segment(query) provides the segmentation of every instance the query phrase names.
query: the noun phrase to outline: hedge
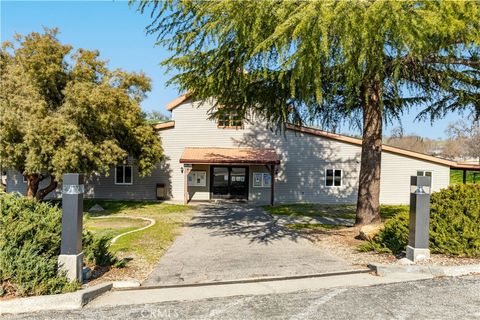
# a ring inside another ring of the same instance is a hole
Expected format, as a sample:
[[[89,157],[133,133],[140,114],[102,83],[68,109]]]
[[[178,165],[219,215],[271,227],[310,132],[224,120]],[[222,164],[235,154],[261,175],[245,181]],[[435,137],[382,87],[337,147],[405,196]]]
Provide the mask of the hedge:
[[[465,184],[456,184],[431,195],[430,228],[430,249],[432,253],[438,253],[455,256],[480,257],[480,185]],[[373,250],[381,252],[387,252],[396,254],[404,250],[408,241],[408,229],[409,217],[408,213],[401,213],[386,222],[384,228],[374,237],[372,241],[364,243],[360,247],[361,250]]]

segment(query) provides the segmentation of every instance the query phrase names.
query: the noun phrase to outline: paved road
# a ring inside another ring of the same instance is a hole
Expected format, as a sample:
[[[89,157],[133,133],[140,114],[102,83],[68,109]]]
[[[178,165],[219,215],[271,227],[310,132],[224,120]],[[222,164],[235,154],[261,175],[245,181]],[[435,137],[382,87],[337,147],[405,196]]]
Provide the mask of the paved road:
[[[363,287],[342,287],[309,292],[233,297],[184,302],[174,302],[124,306],[68,312],[52,312],[4,318],[9,319],[146,319],[270,319],[426,319],[480,319],[480,275],[457,278],[448,278]]]
[[[202,205],[192,220],[161,259],[157,267],[143,284],[147,286],[156,285],[194,283],[211,281],[245,279],[255,277],[301,275],[328,272],[354,269],[347,262],[332,256],[315,246],[310,240],[307,234],[285,228],[262,209],[251,205],[233,203]]]

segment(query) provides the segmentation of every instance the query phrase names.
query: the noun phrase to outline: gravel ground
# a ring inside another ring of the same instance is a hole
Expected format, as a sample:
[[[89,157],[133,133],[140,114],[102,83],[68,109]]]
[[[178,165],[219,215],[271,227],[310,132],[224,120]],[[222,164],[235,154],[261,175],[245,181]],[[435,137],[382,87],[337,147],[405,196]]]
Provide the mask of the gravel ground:
[[[315,231],[315,240],[316,245],[333,255],[337,256],[347,261],[356,266],[365,266],[371,263],[394,264],[400,259],[404,257],[404,255],[397,257],[390,254],[383,254],[372,252],[359,252],[356,247],[364,241],[355,239],[359,232],[359,228],[345,228],[345,229],[321,231]],[[421,265],[431,265],[452,266],[472,264],[480,264],[480,258],[474,258],[452,257],[440,254],[432,254],[431,260],[415,263]]]

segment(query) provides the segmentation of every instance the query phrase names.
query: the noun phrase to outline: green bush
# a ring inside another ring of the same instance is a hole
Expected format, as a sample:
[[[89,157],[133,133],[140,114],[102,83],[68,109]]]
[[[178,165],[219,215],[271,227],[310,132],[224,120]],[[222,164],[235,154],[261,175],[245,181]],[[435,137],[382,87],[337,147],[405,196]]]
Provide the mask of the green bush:
[[[123,267],[124,265],[123,260],[119,260],[108,250],[110,238],[106,237],[98,237],[94,236],[91,232],[85,230],[83,234],[83,238],[82,242],[84,257],[85,261],[91,264],[101,266],[109,266],[114,265],[117,267]]]
[[[21,296],[32,295],[52,294],[73,291],[78,288],[79,284],[74,282],[70,283],[64,275],[58,272],[57,261],[60,252],[61,234],[61,209],[46,203],[42,203],[17,195],[0,193],[0,269],[1,291],[4,295],[7,291]],[[91,234],[85,233],[86,242],[85,251],[88,252],[88,258],[94,257],[94,262],[100,261],[104,263],[113,262],[113,258],[107,250],[106,243],[93,238]]]
[[[433,253],[440,253],[450,255],[455,255],[475,257],[480,256],[480,185],[460,185],[453,185],[431,195],[430,228],[430,248]],[[372,250],[383,252],[388,252],[396,254],[404,250],[408,241],[408,231],[409,217],[408,213],[400,213],[385,223],[385,226],[373,240],[362,244],[359,249],[363,251]]]

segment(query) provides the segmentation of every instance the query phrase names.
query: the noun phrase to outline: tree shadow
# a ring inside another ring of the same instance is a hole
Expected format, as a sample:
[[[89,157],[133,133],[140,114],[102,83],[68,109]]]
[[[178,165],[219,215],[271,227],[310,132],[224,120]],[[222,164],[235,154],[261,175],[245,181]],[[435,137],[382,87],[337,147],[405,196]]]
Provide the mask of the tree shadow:
[[[277,240],[286,239],[297,242],[301,239],[313,241],[316,237],[306,230],[293,230],[281,224],[275,219],[260,207],[247,204],[233,203],[216,203],[218,204],[203,205],[198,208],[199,214],[192,218],[188,226],[194,228],[209,229],[212,236],[228,237],[229,236],[237,236],[249,239],[251,243],[259,243],[267,245]]]

